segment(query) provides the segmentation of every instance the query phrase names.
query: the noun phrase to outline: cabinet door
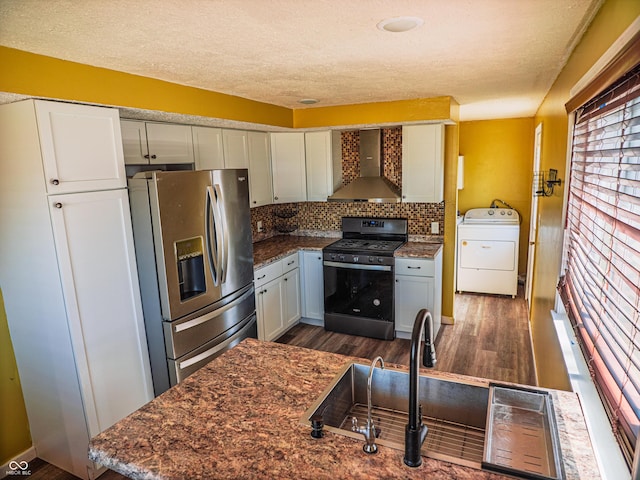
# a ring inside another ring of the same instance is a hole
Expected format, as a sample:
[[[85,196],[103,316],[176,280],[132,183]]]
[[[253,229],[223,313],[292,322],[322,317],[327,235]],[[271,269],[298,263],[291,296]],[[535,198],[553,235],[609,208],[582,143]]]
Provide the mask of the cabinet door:
[[[271,204],[273,195],[272,190],[271,165],[269,145],[269,137],[268,133],[262,132],[248,132],[249,164],[250,200],[250,206],[254,207]]]
[[[260,340],[270,341],[280,334],[283,328],[283,310],[284,298],[283,283],[282,276],[262,286],[257,295],[258,299],[259,311],[258,317],[259,337]],[[262,331],[262,337],[259,335]]]
[[[193,139],[192,138],[191,127],[187,125],[156,123],[146,123],[147,140],[151,164],[185,164],[194,163]]]
[[[285,274],[282,276],[284,293],[283,316],[283,324],[284,330],[295,324],[301,317],[301,306],[300,283],[299,267]]]
[[[126,189],[50,196],[50,211],[68,321],[83,399],[90,437],[96,435],[152,399],[153,393],[134,251],[128,199]]]
[[[303,259],[303,276],[302,281],[303,301],[302,316],[308,318],[324,320],[324,287],[323,276],[322,253],[313,251],[302,251]]]
[[[304,132],[288,132],[286,133],[271,133],[271,158],[272,162],[274,203],[285,203],[306,201],[306,180]]]
[[[149,159],[145,123],[140,121],[124,120],[120,120],[124,157],[124,161],[126,165],[132,165],[149,164]]]
[[[402,201],[407,202],[438,203],[443,201],[444,196],[444,125],[439,124],[421,125],[403,126],[402,137]]]
[[[194,149],[195,165],[195,170],[202,170],[221,169],[225,168],[222,135],[222,130],[219,128],[204,127],[192,126],[192,132]]]
[[[434,308],[434,294],[435,286],[433,277],[428,277],[396,275],[395,280],[395,327],[397,331],[412,332],[414,322],[417,314],[421,309],[426,308],[430,310],[433,316]]]
[[[44,101],[34,101],[41,144],[41,150],[48,193],[53,194],[119,188],[126,187],[126,180],[119,115],[117,109]]]
[[[308,201],[326,201],[328,196],[333,194],[332,187],[333,183],[332,160],[332,139],[330,131],[310,132],[305,133],[306,180]]]
[[[246,131],[236,130],[231,130],[223,129],[222,133],[223,137],[223,144],[225,163],[225,168],[249,168],[249,163],[248,136]]]

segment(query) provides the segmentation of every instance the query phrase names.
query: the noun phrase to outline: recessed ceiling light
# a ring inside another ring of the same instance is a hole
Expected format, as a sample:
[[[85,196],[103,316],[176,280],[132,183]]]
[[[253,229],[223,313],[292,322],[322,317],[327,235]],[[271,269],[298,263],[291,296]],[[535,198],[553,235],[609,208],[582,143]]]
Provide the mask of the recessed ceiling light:
[[[397,17],[386,19],[382,21],[377,24],[378,29],[382,30],[396,33],[409,31],[423,25],[424,20],[418,17],[402,16],[404,17]]]
[[[307,99],[303,99],[299,100],[299,103],[307,105],[311,105],[319,102],[318,101],[317,99],[309,98],[305,98]]]

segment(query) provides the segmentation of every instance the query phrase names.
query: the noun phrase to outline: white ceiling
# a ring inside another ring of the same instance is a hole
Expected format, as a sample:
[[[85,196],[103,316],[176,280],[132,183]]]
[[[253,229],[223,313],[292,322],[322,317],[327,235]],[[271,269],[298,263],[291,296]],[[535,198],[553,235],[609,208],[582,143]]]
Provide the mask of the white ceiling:
[[[0,0],[0,45],[77,62],[122,71],[292,108],[309,108],[297,102],[305,97],[319,99],[317,107],[451,95],[461,104],[461,120],[533,116],[544,97],[603,0],[145,0]],[[375,27],[381,20],[400,16],[420,16],[425,22],[420,28],[404,33],[389,33]]]

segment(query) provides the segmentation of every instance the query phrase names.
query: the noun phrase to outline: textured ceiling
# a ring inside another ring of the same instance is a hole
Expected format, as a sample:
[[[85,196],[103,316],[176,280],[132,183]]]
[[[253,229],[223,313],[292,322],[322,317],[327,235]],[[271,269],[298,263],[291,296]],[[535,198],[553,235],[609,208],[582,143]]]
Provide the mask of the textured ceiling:
[[[297,102],[304,98],[316,98],[324,106],[420,98],[448,95],[460,102],[462,120],[530,116],[534,114],[602,0],[230,0],[0,0],[0,45],[41,54],[234,95],[291,108],[309,108]],[[385,32],[375,27],[382,19],[401,16],[417,16],[425,20],[423,26],[404,34]]]

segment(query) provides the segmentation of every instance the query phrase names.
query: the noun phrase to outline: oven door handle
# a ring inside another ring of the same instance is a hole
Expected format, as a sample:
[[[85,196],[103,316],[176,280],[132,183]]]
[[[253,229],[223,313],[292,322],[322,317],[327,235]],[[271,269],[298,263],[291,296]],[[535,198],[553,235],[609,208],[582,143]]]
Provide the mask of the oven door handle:
[[[392,271],[392,266],[386,265],[379,265],[357,264],[344,263],[338,262],[324,261],[322,265],[329,267],[344,268],[348,269],[363,270],[386,271]]]

